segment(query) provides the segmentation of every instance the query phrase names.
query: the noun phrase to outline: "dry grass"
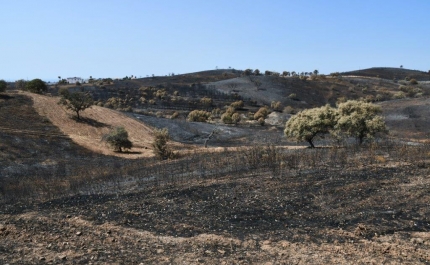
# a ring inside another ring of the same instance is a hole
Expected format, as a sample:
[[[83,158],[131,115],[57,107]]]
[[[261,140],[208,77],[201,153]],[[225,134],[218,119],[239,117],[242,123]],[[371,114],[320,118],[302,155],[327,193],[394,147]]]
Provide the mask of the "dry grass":
[[[74,118],[73,113],[67,111],[57,103],[59,98],[55,97],[51,97],[30,93],[24,93],[33,99],[34,107],[40,115],[46,117],[65,134],[69,136],[76,143],[92,151],[102,154],[130,158],[148,157],[153,156],[151,145],[153,138],[151,128],[136,120],[127,116],[121,112],[97,106],[93,106],[81,113],[82,121],[78,121]],[[134,146],[129,153],[114,153],[105,142],[102,141],[102,137],[106,134],[113,128],[122,126],[128,131],[130,140],[132,141]]]

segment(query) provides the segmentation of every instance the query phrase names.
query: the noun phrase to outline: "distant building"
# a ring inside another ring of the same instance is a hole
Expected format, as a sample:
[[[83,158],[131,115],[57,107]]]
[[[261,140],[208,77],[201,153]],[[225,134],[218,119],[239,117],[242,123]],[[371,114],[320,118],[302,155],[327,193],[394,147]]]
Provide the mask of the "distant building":
[[[69,77],[71,78],[67,78],[67,82],[70,84],[74,84],[78,82],[81,83],[85,82],[84,81],[82,78],[78,77]]]

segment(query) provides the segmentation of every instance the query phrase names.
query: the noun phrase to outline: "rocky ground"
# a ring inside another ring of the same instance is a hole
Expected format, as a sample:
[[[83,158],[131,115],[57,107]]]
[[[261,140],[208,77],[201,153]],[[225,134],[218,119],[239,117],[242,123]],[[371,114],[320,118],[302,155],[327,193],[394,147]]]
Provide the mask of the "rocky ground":
[[[143,191],[113,195],[80,195],[31,204],[2,205],[0,215],[0,263],[5,264],[430,264],[430,190],[429,167],[406,165],[397,168],[387,164],[379,167],[365,167],[355,171],[330,169],[318,172],[291,172],[274,177],[270,171],[196,180],[157,187],[149,187]]]

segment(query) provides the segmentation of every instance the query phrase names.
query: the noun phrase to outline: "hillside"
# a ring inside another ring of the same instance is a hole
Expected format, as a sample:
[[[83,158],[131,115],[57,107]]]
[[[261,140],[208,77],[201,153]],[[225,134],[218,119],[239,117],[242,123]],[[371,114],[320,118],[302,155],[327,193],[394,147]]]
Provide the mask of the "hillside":
[[[46,96],[13,90],[0,94],[0,239],[0,264],[307,264],[430,264],[430,147],[429,142],[430,84],[421,80],[418,84],[366,76],[321,76],[304,80],[297,77],[259,76],[240,76],[240,71],[220,70],[173,76],[125,80],[98,80],[93,84],[51,86]],[[331,139],[320,139],[314,149],[290,142],[283,135],[285,121],[295,112],[306,108],[328,104],[335,105],[338,100],[361,99],[381,105],[390,136],[361,146],[346,141],[342,144]],[[59,89],[90,92],[98,104],[81,113],[81,122],[57,103]],[[153,128],[168,128],[171,136],[171,147],[179,154],[176,159],[159,161],[152,154]],[[128,153],[114,153],[100,139],[115,126],[125,126],[135,146]],[[238,124],[223,124],[219,113],[240,99],[245,105],[234,110],[242,117]],[[194,109],[209,111],[215,116],[205,122],[188,122],[185,117]],[[252,115],[265,104],[271,112],[262,125],[256,122]],[[273,109],[272,101],[280,101],[284,109]],[[202,147],[213,132],[207,148]],[[212,100],[210,105],[201,100],[208,98]]]
[[[153,140],[152,129],[137,121],[117,111],[96,106],[94,106],[82,112],[81,122],[76,120],[71,112],[67,112],[62,106],[58,104],[59,99],[56,97],[48,97],[31,93],[24,94],[32,98],[35,110],[42,116],[46,117],[66,135],[72,139],[73,141],[89,150],[106,155],[112,155],[135,158],[145,156],[152,156],[152,151],[151,144]],[[130,140],[135,144],[128,154],[114,153],[102,140],[103,136],[109,133],[113,128],[122,126],[128,131]]]
[[[418,81],[430,81],[430,73],[421,71],[401,68],[376,67],[373,68],[365,69],[346,72],[342,72],[341,75],[363,76],[370,77],[377,77],[391,80],[395,79],[399,80],[403,80],[406,78],[415,79]]]

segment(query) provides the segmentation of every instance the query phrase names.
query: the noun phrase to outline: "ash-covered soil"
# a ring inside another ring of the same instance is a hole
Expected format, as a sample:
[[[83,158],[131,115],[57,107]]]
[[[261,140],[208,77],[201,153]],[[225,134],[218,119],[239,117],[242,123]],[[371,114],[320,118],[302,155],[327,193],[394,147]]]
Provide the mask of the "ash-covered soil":
[[[239,126],[220,124],[215,124],[199,122],[188,122],[184,120],[177,119],[173,120],[164,118],[160,118],[152,116],[134,114],[132,115],[146,124],[159,129],[167,128],[173,141],[190,144],[204,145],[205,141],[212,132],[215,131],[214,135],[208,142],[208,146],[242,146],[252,143],[256,145],[269,144],[273,144],[277,145],[289,143],[283,133],[283,128],[272,126]]]
[[[430,264],[430,184],[428,163],[417,166],[405,164],[401,166],[387,165],[362,167],[355,169],[329,169],[316,172],[305,171],[274,174],[270,172],[259,172],[235,175],[227,175],[221,178],[202,178],[187,182],[156,187],[152,186],[142,191],[115,195],[96,194],[89,196],[80,195],[28,205],[15,204],[1,207],[0,222],[0,263],[5,264],[230,264]]]

